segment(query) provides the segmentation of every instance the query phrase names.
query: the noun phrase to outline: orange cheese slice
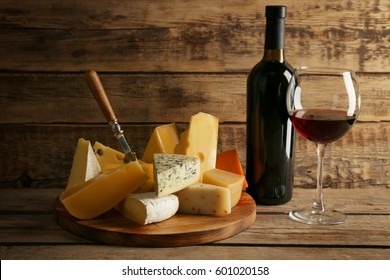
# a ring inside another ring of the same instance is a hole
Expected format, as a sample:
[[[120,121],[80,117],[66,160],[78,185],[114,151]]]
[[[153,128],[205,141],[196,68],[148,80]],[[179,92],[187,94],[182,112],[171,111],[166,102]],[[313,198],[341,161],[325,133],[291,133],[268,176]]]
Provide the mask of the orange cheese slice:
[[[60,196],[60,200],[71,215],[79,219],[93,219],[104,213],[112,208],[127,196],[127,195],[135,190],[145,183],[146,179],[145,173],[138,161],[131,162],[109,172],[99,174],[98,176],[70,189],[64,191]]]
[[[241,175],[244,175],[243,169],[236,149],[225,151],[217,154],[216,163],[216,168],[234,173]],[[245,189],[249,186],[245,178],[244,180],[243,189]]]

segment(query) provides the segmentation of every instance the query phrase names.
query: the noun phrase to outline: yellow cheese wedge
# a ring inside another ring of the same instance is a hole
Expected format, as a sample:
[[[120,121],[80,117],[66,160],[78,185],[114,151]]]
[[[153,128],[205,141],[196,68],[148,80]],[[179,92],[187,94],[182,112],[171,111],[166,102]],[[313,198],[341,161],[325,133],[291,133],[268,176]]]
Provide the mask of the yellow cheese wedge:
[[[75,153],[73,159],[71,170],[66,189],[69,189],[82,183],[92,178],[97,176],[101,171],[101,169],[97,159],[92,148],[90,141],[85,140],[81,137],[78,141]]]
[[[219,169],[211,169],[203,173],[203,183],[215,185],[227,188],[231,191],[231,207],[234,207],[239,201],[241,197],[242,191],[243,186],[245,178],[243,175],[240,175],[230,172]]]
[[[97,159],[103,172],[119,167],[119,166],[124,164],[123,161],[124,157],[125,157],[124,153],[122,153],[116,150],[102,144],[96,141],[93,146]]]
[[[199,157],[201,164],[201,173],[211,169],[215,168],[216,162],[218,139],[218,127],[219,119],[209,114],[200,112],[190,118],[189,128],[181,134],[179,144],[175,148],[174,152],[177,154],[181,154]]]
[[[118,168],[106,173],[102,173],[96,177],[85,182],[68,190],[65,190],[60,196],[60,200],[71,215],[79,219],[93,219],[114,207],[117,204],[146,181],[146,175],[138,161],[125,164]]]
[[[177,197],[172,194],[162,197],[157,197],[154,192],[148,192],[146,193],[141,193],[128,195],[125,199],[120,202],[115,208],[118,211],[123,215],[138,224],[143,225],[159,222],[167,219],[173,216],[177,211],[179,206],[179,202]]]
[[[176,125],[175,123],[169,123],[171,124],[162,125],[155,128],[147,145],[145,151],[141,160],[147,163],[153,163],[153,155],[156,153],[164,153],[173,154],[175,146],[179,143],[179,137]]]
[[[136,193],[154,192],[155,188],[154,183],[155,183],[154,174],[154,168],[153,163],[147,163],[140,161],[139,162],[145,173],[147,178],[146,182],[139,187],[135,192]]]
[[[222,215],[231,213],[231,205],[230,192],[228,188],[207,184],[201,183],[197,183],[186,188],[174,194],[179,198],[179,208],[178,213],[195,214],[201,214]]]

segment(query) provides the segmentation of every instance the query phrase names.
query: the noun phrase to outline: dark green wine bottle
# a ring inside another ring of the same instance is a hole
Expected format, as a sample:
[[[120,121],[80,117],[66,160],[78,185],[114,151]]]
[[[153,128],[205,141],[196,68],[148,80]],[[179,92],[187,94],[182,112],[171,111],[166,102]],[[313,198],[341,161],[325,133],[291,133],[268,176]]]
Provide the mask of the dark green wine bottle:
[[[284,49],[285,19],[288,7],[282,6],[266,6],[266,29],[263,59],[252,68],[247,80],[247,142],[246,175],[249,186],[247,192],[253,197],[257,204],[276,205],[288,202],[292,198],[295,139],[295,131],[288,116],[286,105],[286,93],[289,81],[292,76],[293,69],[285,59]]]

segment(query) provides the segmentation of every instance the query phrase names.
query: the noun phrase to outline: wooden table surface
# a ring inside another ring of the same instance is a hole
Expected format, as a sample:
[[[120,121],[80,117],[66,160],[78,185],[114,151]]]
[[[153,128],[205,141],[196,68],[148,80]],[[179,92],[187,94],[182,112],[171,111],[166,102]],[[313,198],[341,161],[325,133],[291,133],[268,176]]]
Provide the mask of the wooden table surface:
[[[311,189],[295,189],[292,201],[282,206],[257,206],[257,215],[255,223],[247,230],[227,239],[214,243],[194,246],[170,248],[142,248],[115,246],[100,244],[75,236],[59,227],[54,220],[53,203],[60,191],[59,189],[4,189],[0,190],[0,256],[2,260],[9,259],[165,259],[328,259],[390,259],[390,189],[324,189],[325,204],[348,214],[346,223],[341,225],[325,226],[305,225],[289,220],[287,213],[292,209],[310,204],[315,192]]]

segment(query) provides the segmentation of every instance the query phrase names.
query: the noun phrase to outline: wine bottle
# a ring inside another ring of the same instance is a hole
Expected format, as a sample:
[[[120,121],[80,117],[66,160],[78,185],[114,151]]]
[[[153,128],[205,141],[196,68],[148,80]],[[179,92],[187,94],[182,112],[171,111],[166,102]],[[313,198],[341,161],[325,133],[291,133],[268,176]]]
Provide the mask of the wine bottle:
[[[266,25],[264,53],[261,61],[254,66],[247,78],[247,146],[246,175],[249,186],[247,192],[253,197],[257,204],[276,205],[288,202],[292,196],[295,141],[295,131],[289,118],[286,106],[286,93],[289,81],[292,76],[293,68],[285,61],[284,46],[285,21],[287,6],[266,6]]]

